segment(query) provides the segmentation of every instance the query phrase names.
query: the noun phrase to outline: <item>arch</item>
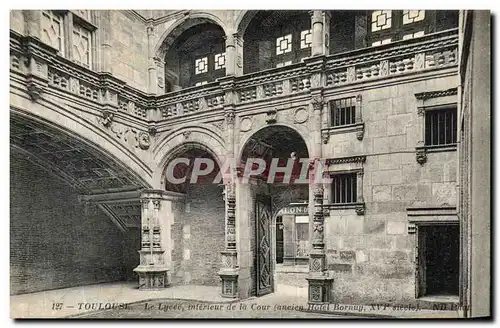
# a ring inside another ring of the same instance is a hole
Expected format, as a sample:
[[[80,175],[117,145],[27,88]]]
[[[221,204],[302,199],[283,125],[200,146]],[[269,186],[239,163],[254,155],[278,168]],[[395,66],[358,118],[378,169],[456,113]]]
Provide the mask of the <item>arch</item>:
[[[240,139],[239,146],[240,144],[237,154],[237,161],[240,161],[246,146],[249,140],[260,131],[265,129],[274,127],[281,126],[289,128],[297,133],[302,139],[306,145],[309,157],[312,152],[310,141],[307,137],[307,132],[304,127],[301,132],[301,126],[296,126],[285,123],[275,123],[271,125],[266,125],[254,130],[248,132],[243,139]]]
[[[211,13],[205,12],[190,12],[175,22],[162,33],[154,49],[155,57],[164,60],[169,48],[182,33],[188,29],[194,26],[205,23],[211,23],[220,26],[226,36],[231,34],[226,25],[219,17]]]
[[[260,10],[243,10],[236,19],[235,24],[236,33],[237,33],[242,39],[250,22],[255,16],[259,11]]]
[[[45,99],[34,103],[24,98],[29,104],[17,101],[17,97],[11,94],[11,103],[10,108],[11,116],[15,116],[41,124],[62,134],[68,135],[111,160],[112,162],[131,174],[142,186],[147,188],[151,187],[151,182],[152,170],[140,157],[112,136],[106,133],[104,129],[92,122],[70,112],[61,105],[57,104]]]
[[[200,126],[185,126],[176,130],[163,138],[153,150],[153,160],[156,165],[152,180],[153,185],[158,189],[163,189],[164,177],[166,167],[169,162],[189,147],[196,147],[205,151],[212,156],[220,168],[224,162],[224,157],[226,152],[223,139],[217,133],[213,131],[205,125]]]

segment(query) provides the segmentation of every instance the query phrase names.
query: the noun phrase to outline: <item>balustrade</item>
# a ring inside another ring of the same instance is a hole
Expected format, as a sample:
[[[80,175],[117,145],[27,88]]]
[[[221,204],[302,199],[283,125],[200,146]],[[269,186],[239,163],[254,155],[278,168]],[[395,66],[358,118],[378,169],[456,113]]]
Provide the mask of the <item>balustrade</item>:
[[[158,96],[150,95],[135,89],[107,73],[97,73],[67,60],[48,51],[30,37],[24,37],[12,31],[11,36],[11,71],[28,75],[30,70],[32,50],[26,51],[25,43],[33,42],[33,46],[42,61],[35,60],[37,65],[46,65],[46,86],[78,96],[95,103],[110,104],[120,113],[142,119],[146,119],[148,110],[160,110],[162,119],[169,119],[186,115],[199,113],[209,110],[224,110],[226,89],[221,79],[211,83]],[[376,47],[360,49],[351,52],[329,56],[320,56],[316,59],[322,63],[322,69],[326,77],[323,87],[327,89],[338,86],[380,80],[389,77],[450,67],[457,65],[458,32],[454,29],[413,39],[400,41]],[[291,65],[236,77],[224,77],[231,80],[230,88],[235,95],[234,105],[245,105],[263,100],[291,98],[310,92],[311,86],[311,79],[318,71],[302,62]],[[322,82],[314,78],[314,86]],[[43,72],[43,68],[38,67],[39,72]]]

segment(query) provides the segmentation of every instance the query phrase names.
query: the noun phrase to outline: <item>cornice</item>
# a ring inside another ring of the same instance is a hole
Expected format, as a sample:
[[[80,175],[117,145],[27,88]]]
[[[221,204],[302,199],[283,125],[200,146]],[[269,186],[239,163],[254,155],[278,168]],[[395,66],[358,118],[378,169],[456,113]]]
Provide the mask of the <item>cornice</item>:
[[[326,163],[327,165],[334,164],[355,163],[364,163],[366,160],[366,155],[360,155],[356,156],[342,157],[334,158],[330,158],[326,159]]]
[[[452,88],[445,90],[441,90],[425,92],[417,93],[415,95],[416,99],[421,100],[425,100],[433,98],[449,96],[457,95],[457,88],[455,87],[456,88]]]

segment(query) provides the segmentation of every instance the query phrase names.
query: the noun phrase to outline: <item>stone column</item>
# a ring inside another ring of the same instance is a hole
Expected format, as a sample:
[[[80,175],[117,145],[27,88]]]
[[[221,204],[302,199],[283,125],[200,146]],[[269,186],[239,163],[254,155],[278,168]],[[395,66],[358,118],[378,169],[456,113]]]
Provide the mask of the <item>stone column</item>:
[[[155,26],[150,22],[147,27],[148,49],[148,94],[157,94],[158,89],[156,63],[154,53],[154,46]]]
[[[231,34],[233,35],[228,35],[225,37],[226,57],[226,76],[230,76],[235,75],[236,67],[236,55],[237,57],[236,48],[236,42],[235,38],[236,38],[235,34]]]
[[[23,14],[25,22],[26,30],[26,35],[36,38],[40,40],[41,40],[41,33],[42,29],[41,22],[42,11],[40,10],[23,10]]]
[[[309,263],[308,290],[308,302],[311,304],[318,304],[329,303],[331,299],[331,291],[333,279],[329,277],[327,269],[324,238],[324,217],[323,206],[324,192],[323,185],[316,179],[310,182],[310,188],[312,189],[313,201],[313,207],[309,206],[313,210],[312,231],[311,241],[312,247],[310,251]],[[314,175],[323,173],[319,169],[319,162],[322,156],[321,133],[322,124],[321,113],[325,105],[323,100],[321,87],[311,91],[313,111],[313,135],[312,156],[313,160],[311,162],[315,167]],[[310,175],[310,180],[314,177]]]
[[[221,80],[221,86],[225,92],[225,102],[224,106],[225,126],[224,136],[226,141],[226,159],[231,161],[230,176],[226,178],[225,172],[221,172],[223,175],[225,190],[224,189],[225,209],[225,250],[221,253],[222,257],[222,267],[219,273],[222,283],[221,297],[236,298],[238,295],[238,274],[239,276],[236,237],[236,203],[235,184],[234,147],[235,98],[234,81],[232,77]]]
[[[310,11],[311,17],[312,42],[312,51],[311,56],[325,55],[324,31],[323,12],[319,10],[313,10],[315,11]]]
[[[169,273],[171,261],[171,226],[174,221],[173,203],[181,199],[182,195],[175,193],[158,190],[147,190],[142,193],[141,198],[142,207],[141,218],[141,235],[140,264],[133,270],[139,275],[139,289],[160,289],[169,286],[170,282],[170,277]]]
[[[101,65],[100,69],[102,73],[103,72],[112,73],[112,48],[111,43],[112,35],[111,18],[111,14],[110,10],[104,10],[99,13],[100,15],[99,32],[101,33],[100,37],[101,45]]]

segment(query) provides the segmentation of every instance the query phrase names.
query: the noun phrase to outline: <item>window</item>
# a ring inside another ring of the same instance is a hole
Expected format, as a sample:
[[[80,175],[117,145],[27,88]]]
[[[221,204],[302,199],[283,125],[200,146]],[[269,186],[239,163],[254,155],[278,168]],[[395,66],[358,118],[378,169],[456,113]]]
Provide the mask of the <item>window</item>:
[[[431,26],[430,19],[433,14],[424,10],[375,10],[368,14],[368,37],[372,46],[377,46],[390,43],[396,41],[420,37],[430,32]]]
[[[311,29],[305,29],[307,30],[293,31],[285,35],[282,35],[276,38],[275,65],[277,68],[290,65],[301,61],[305,58],[309,57],[311,53],[312,35]]]
[[[455,144],[457,139],[456,114],[456,107],[451,108],[439,109],[428,109],[425,113],[425,146],[434,146]]]
[[[357,203],[357,173],[347,173],[345,174],[336,174],[332,176],[332,204],[336,204]]]
[[[208,71],[208,57],[201,57],[203,58],[196,59],[195,62],[195,74],[200,74],[209,72]]]
[[[91,61],[91,32],[78,24],[73,24],[73,38],[72,42],[73,46],[72,59],[77,63],[90,69]]]
[[[42,42],[46,43],[60,51],[61,55],[64,55],[64,35],[63,20],[63,16],[56,13],[52,11],[42,11],[41,26],[42,24]]]
[[[210,81],[213,81],[218,78],[225,76],[226,54],[225,52],[219,52],[223,49],[223,44],[219,44],[216,51],[214,48],[211,53],[206,53],[203,55],[195,58],[193,62],[194,70],[194,74],[191,78],[191,82],[190,85],[200,86],[206,84]]]
[[[295,216],[295,233],[296,231],[295,238],[296,249],[295,256],[298,258],[305,257],[309,257],[309,216]]]
[[[356,124],[356,97],[350,97],[348,98],[338,99],[330,102],[331,120],[331,126],[340,126],[352,124]]]
[[[91,22],[92,16],[90,10],[78,10],[74,12],[65,10],[55,11],[42,11],[41,17],[42,41],[57,49],[60,55],[65,57],[87,68],[92,68],[93,48],[94,50],[92,35],[96,28]]]

